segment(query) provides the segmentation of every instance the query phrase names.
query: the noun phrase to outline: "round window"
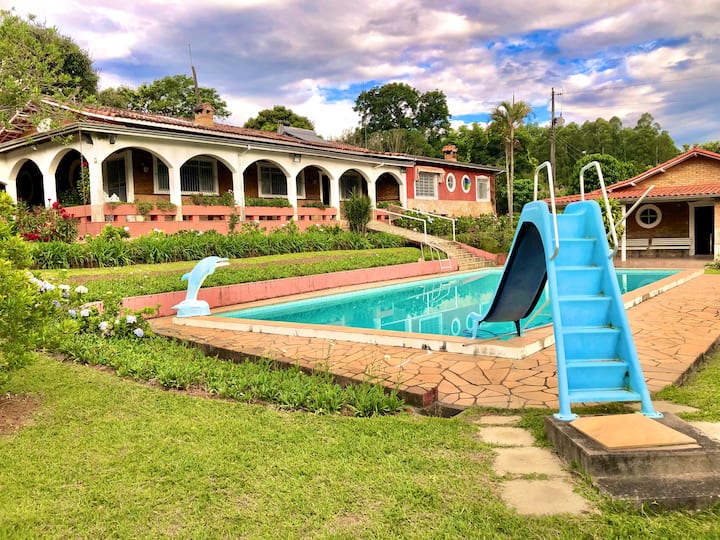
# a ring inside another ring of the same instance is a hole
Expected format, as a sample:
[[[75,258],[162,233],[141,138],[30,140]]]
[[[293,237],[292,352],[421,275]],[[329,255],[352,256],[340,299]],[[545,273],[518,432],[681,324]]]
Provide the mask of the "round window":
[[[446,185],[449,192],[454,192],[454,191],[456,187],[456,180],[453,174],[451,173],[447,175],[446,180]]]
[[[660,209],[656,205],[650,204],[645,204],[638,208],[638,209],[635,213],[636,222],[642,227],[648,229],[656,227],[662,219],[662,214]]]
[[[470,191],[471,187],[471,181],[470,177],[466,175],[466,176],[463,177],[462,182],[462,186],[463,192],[467,193]]]

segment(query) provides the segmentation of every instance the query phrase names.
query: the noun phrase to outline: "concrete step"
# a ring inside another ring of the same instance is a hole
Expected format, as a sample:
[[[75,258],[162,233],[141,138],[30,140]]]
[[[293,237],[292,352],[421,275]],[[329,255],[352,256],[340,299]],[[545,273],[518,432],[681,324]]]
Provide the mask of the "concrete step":
[[[545,430],[559,455],[567,461],[578,465],[589,476],[597,487],[612,497],[627,500],[635,505],[654,504],[667,509],[685,508],[692,509],[706,508],[720,501],[720,443],[672,414],[667,413],[657,422],[695,439],[697,443],[670,447],[666,446],[634,449],[611,450],[573,427],[570,423],[559,420],[551,416],[545,418]]]

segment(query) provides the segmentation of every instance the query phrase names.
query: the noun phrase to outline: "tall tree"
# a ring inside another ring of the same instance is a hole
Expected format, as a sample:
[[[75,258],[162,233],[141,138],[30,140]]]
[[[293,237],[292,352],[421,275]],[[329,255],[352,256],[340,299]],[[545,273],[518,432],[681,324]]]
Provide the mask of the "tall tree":
[[[0,88],[0,121],[7,121],[16,111],[26,108],[29,102],[33,102],[39,110],[35,119],[46,118],[56,119],[56,114],[40,105],[40,97],[50,96],[62,101],[69,99],[83,99],[95,93],[98,78],[88,54],[78,47],[70,38],[60,35],[55,28],[49,28],[38,22],[31,16],[26,20],[16,15],[14,11],[0,11]]]
[[[515,101],[514,96],[512,102],[506,101],[501,102],[492,112],[491,117],[491,122],[497,126],[502,132],[504,136],[505,148],[505,156],[507,187],[508,209],[510,226],[512,227],[513,223],[513,186],[515,162],[514,161],[514,151],[516,143],[516,131],[522,124],[524,120],[532,111],[531,107],[523,101]]]
[[[276,105],[271,109],[261,110],[256,116],[247,120],[244,125],[245,128],[267,131],[277,131],[278,126],[282,124],[288,125],[292,127],[314,130],[314,126],[310,119],[304,116],[298,115],[290,109],[280,105]]]
[[[193,78],[185,75],[173,75],[156,80],[149,84],[143,83],[135,90],[125,86],[107,89],[99,93],[98,100],[102,104],[126,109],[186,118],[193,118],[196,105],[195,86]],[[210,103],[215,109],[215,117],[226,117],[231,114],[227,109],[227,104],[219,95],[216,89],[205,87],[198,87],[199,103]]]

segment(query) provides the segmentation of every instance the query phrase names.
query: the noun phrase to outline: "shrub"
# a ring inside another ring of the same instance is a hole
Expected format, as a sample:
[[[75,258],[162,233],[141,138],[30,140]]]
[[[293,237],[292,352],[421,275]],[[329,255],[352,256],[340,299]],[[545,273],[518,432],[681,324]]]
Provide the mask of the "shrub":
[[[138,213],[139,214],[144,216],[151,212],[154,208],[154,204],[151,202],[140,202],[136,203],[136,209]]]
[[[218,195],[206,195],[199,193],[191,195],[192,204],[200,206],[227,206],[231,208],[235,208],[235,201],[233,192],[230,190]]]
[[[32,261],[28,244],[19,236],[13,233],[11,225],[2,217],[0,217],[0,259],[6,259],[11,263],[12,267],[18,269],[27,268],[31,265]]]
[[[288,199],[284,198],[272,198],[268,199],[258,198],[245,198],[245,206],[264,207],[278,207],[287,208],[292,207]]]
[[[15,220],[17,231],[26,241],[49,242],[53,241],[72,242],[76,240],[78,235],[78,221],[57,202],[54,202],[49,209],[37,207],[29,210],[25,205],[17,205]]]
[[[351,231],[366,234],[367,229],[367,225],[370,221],[372,217],[372,202],[369,196],[363,194],[354,189],[351,196],[344,201],[343,209]]]
[[[130,238],[129,227],[115,227],[109,224],[104,227],[100,233],[99,237],[106,240],[110,240],[125,239]]]

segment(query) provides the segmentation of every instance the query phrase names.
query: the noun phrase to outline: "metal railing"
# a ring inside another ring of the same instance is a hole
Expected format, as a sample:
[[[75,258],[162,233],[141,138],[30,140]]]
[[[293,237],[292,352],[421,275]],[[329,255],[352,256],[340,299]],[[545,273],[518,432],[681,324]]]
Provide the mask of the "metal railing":
[[[423,224],[424,243],[428,245],[427,232],[427,221],[424,219],[412,216],[410,216],[390,211],[389,210],[376,208],[375,211],[378,212],[383,212],[389,215],[393,215],[405,219],[413,219],[422,222]]]
[[[603,176],[599,162],[593,161],[580,168],[580,190],[581,200],[585,201],[584,178],[584,171],[594,166],[596,169],[601,188],[611,236],[613,245],[609,258],[614,258],[618,248],[618,243],[616,227],[612,213]]]
[[[536,167],[534,178],[534,201],[538,201],[538,185],[539,173],[542,168],[547,168],[547,172],[550,192],[551,204],[551,209],[555,242],[555,249],[553,254],[550,258],[551,261],[556,257],[559,251],[559,239],[557,219],[557,213],[554,189],[554,180],[552,171],[552,167],[549,161],[547,161]]]
[[[429,218],[434,218],[447,220],[451,222],[452,226],[452,237],[453,241],[456,241],[456,219],[419,210],[415,209],[402,208],[404,211],[417,213],[422,215],[429,216]],[[432,219],[428,219],[429,222],[432,222]],[[408,215],[404,217],[409,217]]]

